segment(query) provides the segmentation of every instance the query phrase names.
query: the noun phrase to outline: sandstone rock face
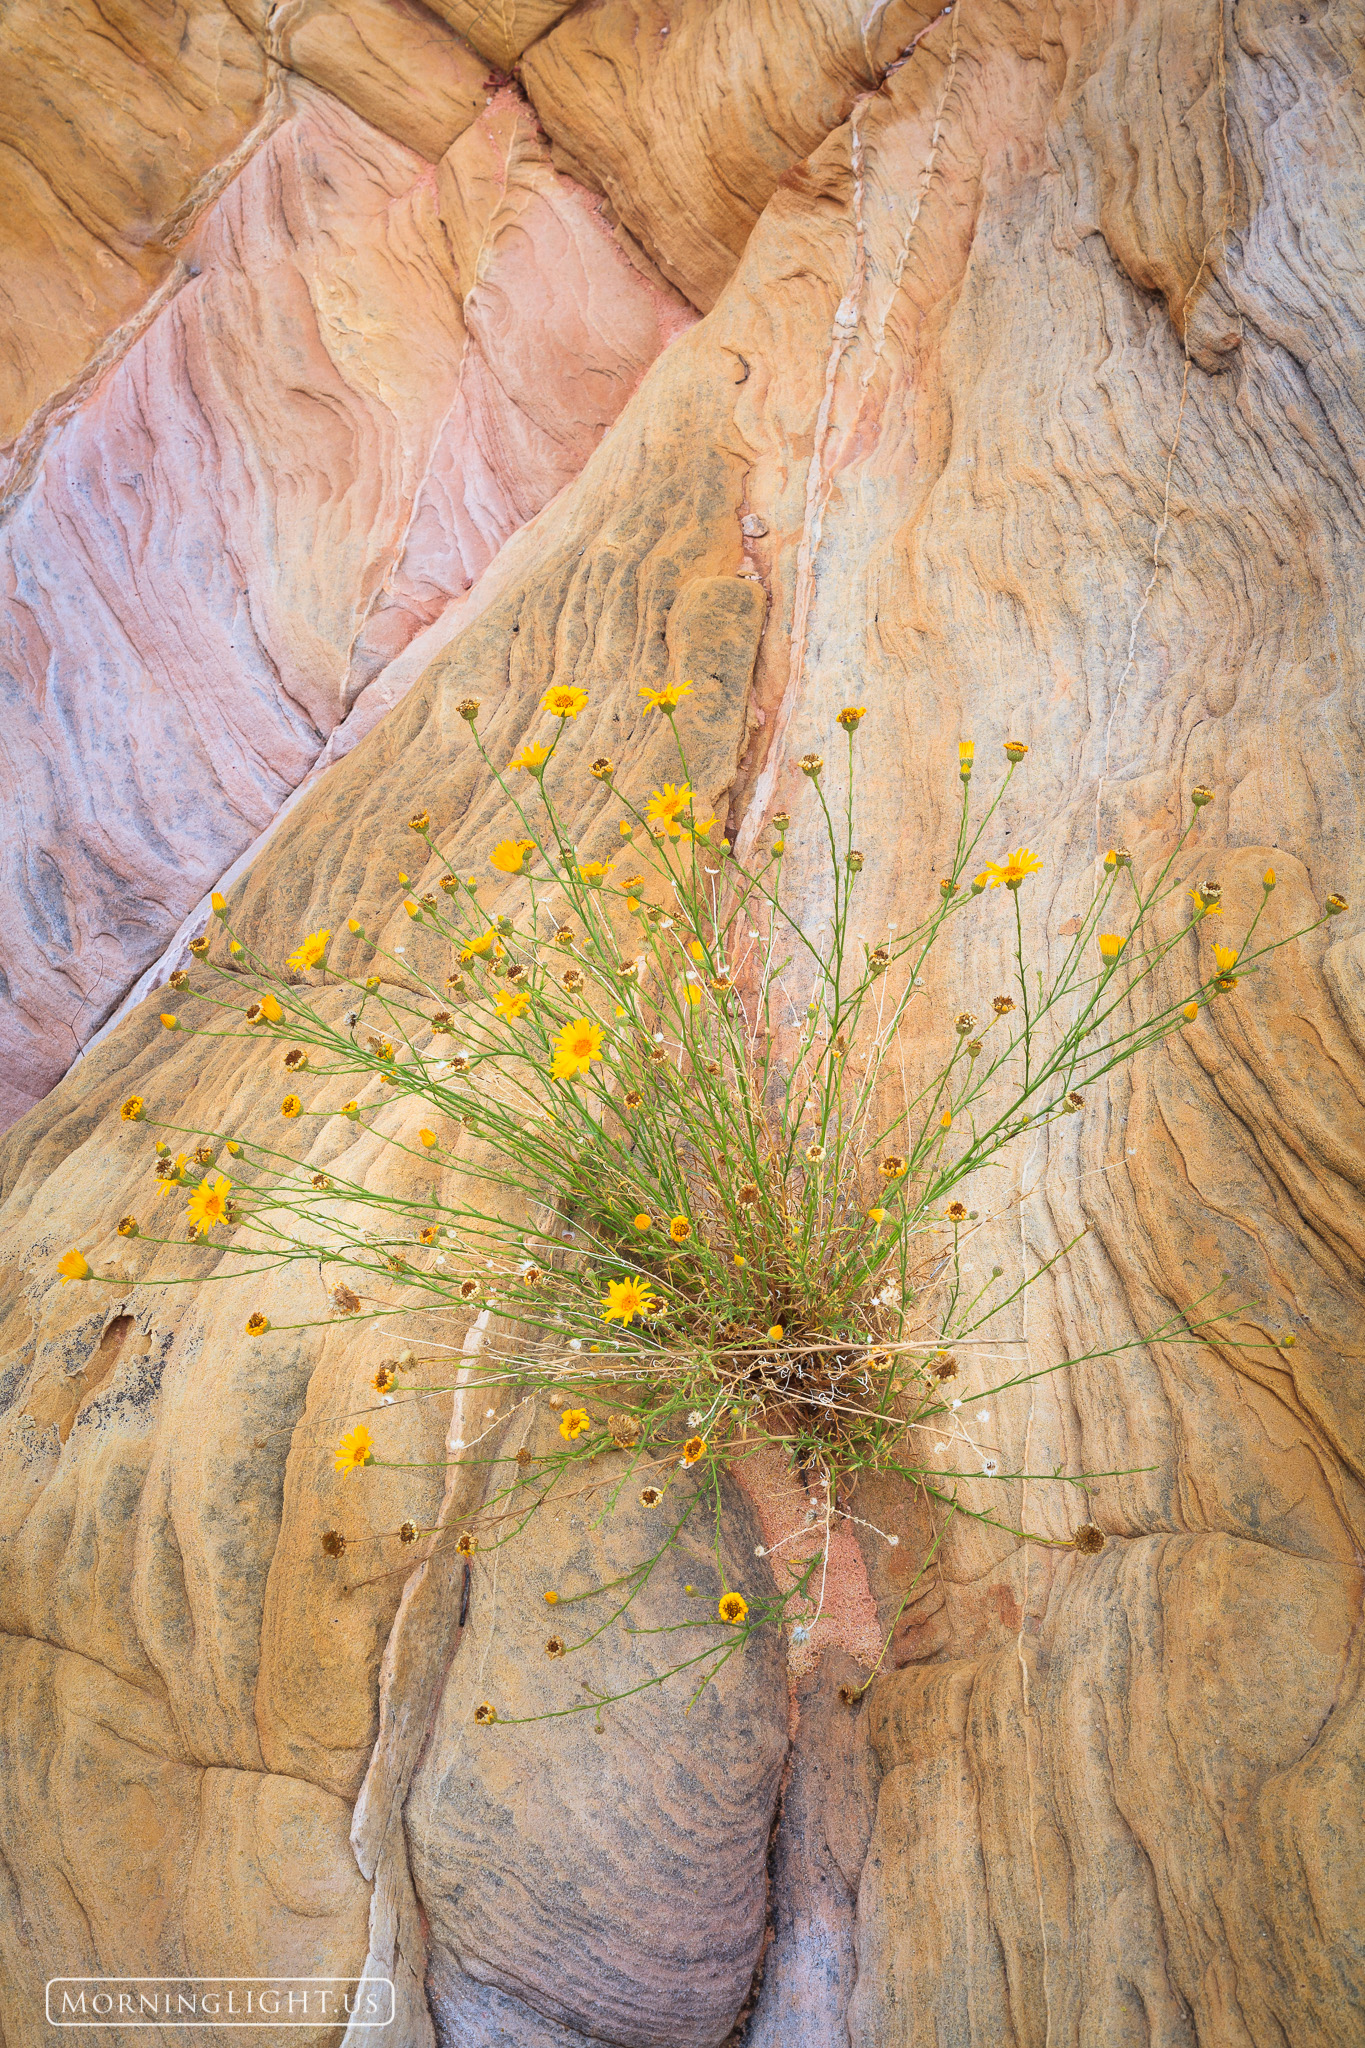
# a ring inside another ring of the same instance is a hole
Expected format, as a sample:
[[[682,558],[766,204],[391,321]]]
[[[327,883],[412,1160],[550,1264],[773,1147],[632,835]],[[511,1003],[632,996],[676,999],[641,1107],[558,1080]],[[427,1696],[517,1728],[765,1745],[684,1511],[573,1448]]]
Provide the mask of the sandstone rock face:
[[[366,689],[420,628],[470,588],[509,534],[575,476],[659,349],[692,316],[675,294],[631,268],[587,195],[555,173],[527,109],[508,93],[486,106],[435,168],[305,82],[280,87],[289,110],[181,247],[180,287],[73,414],[47,434],[40,468],[5,520],[0,605],[3,771],[13,823],[4,854],[5,1069],[0,1106],[10,1119],[53,1082],[202,895],[266,825]]]
[[[284,74],[282,22],[222,16],[246,80],[267,60],[284,108],[194,228],[198,268],[55,431],[6,524],[14,693],[3,741],[23,833],[8,836],[12,1086],[33,1096],[57,1075],[67,962],[96,962],[114,1000],[372,690],[391,709],[302,795],[233,892],[238,927],[274,958],[320,923],[398,936],[409,811],[425,804],[444,854],[473,866],[510,822],[454,707],[473,692],[494,759],[530,738],[549,682],[590,692],[563,752],[570,825],[585,852],[609,842],[618,812],[586,765],[608,751],[641,790],[665,772],[637,687],[690,676],[684,729],[698,784],[743,848],[785,807],[791,883],[812,929],[829,915],[800,753],[834,750],[838,706],[856,701],[867,937],[930,901],[956,809],[956,740],[974,736],[983,782],[1007,735],[1031,746],[997,829],[1045,861],[1022,901],[1039,949],[1060,943],[1114,843],[1150,874],[1206,782],[1194,856],[1238,929],[1274,867],[1269,929],[1293,932],[1333,888],[1361,900],[1362,377],[1360,12],[1344,5],[889,8],[596,5],[463,11],[438,10],[487,59],[522,69],[432,165],[416,90],[397,141],[334,76]],[[261,1967],[391,1975],[405,2044],[579,2048],[589,2041],[865,2048],[1158,2041],[1173,2048],[1347,2047],[1365,2001],[1360,1803],[1365,942],[1352,909],[1031,1140],[978,1193],[971,1270],[1009,1286],[1086,1230],[1069,1257],[1025,1295],[967,1387],[1121,1343],[1129,1349],[1003,1394],[958,1445],[1010,1472],[1091,1474],[1086,1489],[964,1472],[959,1499],[1031,1533],[1021,1542],[958,1515],[920,1580],[939,1523],[883,1481],[810,1657],[787,1673],[755,1653],[692,1710],[667,1686],[615,1717],[475,1729],[485,1687],[541,1713],[563,1705],[561,1668],[533,1655],[546,1582],[601,1568],[594,1534],[567,1508],[541,1540],[463,1571],[448,1543],[409,1563],[386,1531],[451,1523],[478,1500],[476,1469],[441,1470],[450,1404],[386,1411],[405,1470],[359,1488],[331,1470],[338,1421],[364,1409],[380,1331],[241,1331],[253,1305],[284,1326],[315,1314],[310,1281],[170,1285],[183,1263],[118,1238],[117,1217],[154,1212],[148,1141],[117,1109],[131,1091],[188,1131],[267,1132],[280,1092],[270,1047],[162,1033],[155,998],[134,1008],[4,1141],[2,1179],[4,2041],[36,2044],[48,1975],[222,1968],[244,1928]],[[1008,984],[1008,920],[989,897],[928,976],[912,1052]],[[315,1155],[380,1180],[398,1170],[371,1138],[332,1118]],[[1231,1321],[1202,1344],[1139,1341],[1220,1286]],[[58,1287],[54,1260],[74,1242],[114,1287]],[[892,1664],[854,1706],[870,1643],[895,1623]],[[439,31],[407,8],[365,47]],[[1098,1558],[1062,1546],[1085,1517],[1109,1535]],[[762,1570],[736,1501],[736,1572]],[[245,84],[222,144],[261,119]],[[54,295],[85,258],[51,256]]]

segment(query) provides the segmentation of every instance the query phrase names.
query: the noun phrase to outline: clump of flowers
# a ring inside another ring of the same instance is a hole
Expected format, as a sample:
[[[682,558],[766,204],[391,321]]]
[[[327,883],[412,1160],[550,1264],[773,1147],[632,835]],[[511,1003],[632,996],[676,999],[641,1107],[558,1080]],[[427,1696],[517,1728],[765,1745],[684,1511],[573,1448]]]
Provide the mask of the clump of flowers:
[[[681,743],[676,778],[631,801],[606,755],[583,771],[619,799],[629,866],[583,857],[556,806],[551,774],[560,740],[589,707],[586,691],[555,685],[541,703],[558,727],[501,767],[482,744],[477,699],[457,708],[517,825],[486,851],[513,908],[490,918],[472,879],[445,858],[427,809],[403,820],[429,857],[428,876],[400,899],[423,945],[386,951],[345,920],[367,956],[347,972],[335,963],[332,926],[304,936],[280,973],[254,954],[215,898],[225,956],[197,952],[217,979],[179,991],[213,1030],[280,1038],[295,1091],[272,1099],[270,1140],[189,1134],[133,1096],[122,1117],[188,1139],[188,1154],[158,1140],[157,1187],[188,1190],[187,1224],[224,1273],[322,1267],[334,1316],[449,1315],[449,1341],[386,1362],[371,1383],[381,1402],[442,1387],[441,1364],[479,1313],[489,1336],[460,1366],[460,1386],[487,1392],[492,1429],[537,1403],[559,1418],[553,1450],[495,1452],[485,1503],[455,1546],[469,1561],[514,1540],[560,1483],[603,1458],[618,1463],[611,1498],[662,1513],[620,1612],[687,1525],[721,1527],[723,1475],[777,1449],[814,1501],[811,1542],[755,1561],[752,1584],[727,1585],[718,1542],[704,1649],[679,1661],[702,1685],[761,1628],[784,1625],[805,1642],[819,1618],[823,1559],[868,1470],[902,1476],[942,1511],[933,1551],[959,1514],[1022,1535],[992,1492],[1027,1475],[1007,1470],[970,1435],[970,1409],[1039,1374],[1026,1368],[959,1396],[959,1359],[1037,1274],[1010,1288],[965,1284],[974,1178],[1020,1136],[1081,1109],[1086,1087],[1227,998],[1286,939],[1257,942],[1272,874],[1237,946],[1222,944],[1167,997],[1209,914],[1228,920],[1216,883],[1190,893],[1177,865],[1209,793],[1195,791],[1188,823],[1154,876],[1139,883],[1129,854],[1113,853],[1057,964],[1043,973],[1028,952],[1024,902],[1043,861],[1025,845],[986,860],[998,805],[1029,750],[1011,739],[996,792],[973,814],[974,744],[959,744],[957,840],[916,921],[870,944],[854,935],[865,858],[854,845],[856,705],[836,716],[847,744],[842,798],[820,753],[799,760],[828,865],[830,921],[818,940],[782,902],[785,811],[768,850],[744,867],[698,803]],[[1012,991],[965,990],[940,1021],[924,1018],[923,970],[934,947],[961,919],[1004,915],[1013,934]],[[343,1169],[347,1122],[408,1156],[410,1193],[377,1192]],[[342,1434],[334,1465],[354,1485],[386,1458],[382,1417]],[[277,1118],[313,1139],[336,1135],[324,1165],[281,1149]],[[1192,1341],[1215,1318],[1187,1310],[1140,1340]],[[641,691],[647,713],[670,723],[692,684]],[[99,1278],[75,1247],[58,1262],[62,1281]],[[244,1323],[253,1339],[325,1319],[280,1325],[255,1308]],[[1096,1554],[1104,1535],[1089,1521],[1071,1539],[1079,1554]],[[555,1661],[580,1647],[567,1625],[545,1647]],[[506,1718],[485,1701],[473,1718],[488,1727]],[[164,1244],[126,1217],[120,1232]],[[233,1179],[211,1164],[227,1142]],[[196,1029],[185,1008],[167,1026]]]

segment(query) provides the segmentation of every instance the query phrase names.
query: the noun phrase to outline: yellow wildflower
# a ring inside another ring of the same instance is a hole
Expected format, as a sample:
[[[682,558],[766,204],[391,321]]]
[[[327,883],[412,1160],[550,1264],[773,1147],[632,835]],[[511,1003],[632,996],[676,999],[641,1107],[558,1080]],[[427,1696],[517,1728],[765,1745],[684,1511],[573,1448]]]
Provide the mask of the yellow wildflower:
[[[746,1618],[748,1611],[747,1604],[740,1594],[732,1591],[723,1595],[718,1606],[718,1614],[721,1621],[731,1625],[738,1625]]]
[[[90,1277],[91,1270],[83,1254],[77,1248],[72,1248],[59,1259],[57,1269],[62,1278],[60,1284],[64,1286],[68,1281],[85,1279]]]
[[[287,959],[287,964],[297,971],[302,972],[313,968],[323,960],[331,934],[330,928],[324,928],[309,934]]]
[[[680,683],[670,684],[658,691],[645,687],[641,687],[640,694],[645,701],[647,709],[659,709],[669,713],[674,710],[685,696],[691,694],[693,687],[690,681]]]
[[[650,1214],[642,1211],[636,1214],[633,1219],[633,1227],[640,1233],[646,1232],[652,1228],[652,1218]]]
[[[688,1439],[683,1447],[683,1460],[686,1465],[693,1465],[705,1455],[707,1448],[706,1440],[699,1434]]]
[[[521,748],[509,764],[509,772],[525,771],[534,775],[539,773],[549,759],[550,749],[540,744],[528,743]]]
[[[282,1020],[284,1014],[281,1006],[273,994],[268,993],[261,998],[259,1006],[261,1014],[268,1022],[276,1023]]]
[[[497,844],[489,856],[489,862],[497,871],[510,875],[522,873],[527,854],[533,850],[534,841],[529,839],[506,839]]]
[[[560,1434],[570,1443],[590,1428],[590,1418],[587,1409],[568,1409],[563,1414],[560,1424]]]
[[[485,955],[494,949],[497,943],[497,936],[495,928],[490,926],[487,930],[477,937],[467,942],[459,956],[462,963],[467,964],[475,958]]]
[[[774,1344],[782,1342],[785,1335],[785,1327],[780,1323],[774,1323],[767,1329],[767,1339]]]
[[[168,1030],[173,1031],[180,1028],[178,1016],[168,1013],[161,1013],[160,1020],[162,1026]]]
[[[252,1313],[248,1318],[244,1326],[246,1334],[253,1337],[266,1333],[270,1327],[269,1319],[262,1313],[258,1311]]]
[[[601,1059],[603,1027],[588,1017],[580,1017],[565,1025],[554,1041],[554,1057],[551,1068],[551,1077],[560,1081],[590,1074],[593,1061]]]
[[[1043,863],[1026,847],[1020,847],[1002,863],[988,862],[984,874],[989,886],[994,887],[1002,883],[1011,890],[1016,890],[1030,873],[1042,870]]]
[[[971,775],[974,758],[974,742],[968,741],[960,741],[958,746],[959,762],[959,774],[963,780],[967,780]]]
[[[226,899],[221,893],[216,891],[211,894],[210,902],[212,911],[221,916],[226,910]]]
[[[609,1281],[607,1292],[601,1299],[602,1319],[607,1322],[617,1319],[625,1327],[637,1317],[644,1319],[657,1315],[662,1305],[652,1294],[646,1282],[628,1279],[623,1281]]]
[[[211,1183],[207,1176],[191,1194],[188,1206],[189,1223],[204,1235],[213,1227],[225,1221],[228,1213],[228,1199],[232,1184],[221,1172]]]
[[[357,1425],[343,1435],[336,1452],[334,1463],[335,1470],[341,1473],[354,1471],[373,1462],[373,1439],[368,1429],[363,1425]]]
[[[704,957],[704,948],[701,942],[695,939],[689,942],[687,950],[694,961],[701,961]]]
[[[681,830],[678,818],[690,807],[692,799],[690,784],[676,785],[665,783],[661,790],[652,791],[647,803],[647,818],[650,823],[660,825],[668,837],[678,839]]]
[[[875,1224],[880,1224],[885,1220],[886,1210],[880,1206],[873,1206],[867,1212],[868,1220]]]
[[[1122,936],[1110,933],[1099,933],[1097,941],[1102,960],[1107,966],[1116,963],[1125,941]]]
[[[580,880],[586,884],[591,884],[599,882],[607,875],[611,864],[598,861],[593,861],[580,865],[578,871]]]
[[[496,1008],[498,1015],[507,1021],[515,1021],[531,1006],[532,998],[528,992],[508,988],[499,991],[496,998]]]
[[[291,1119],[300,1115],[302,1108],[300,1098],[293,1094],[289,1094],[284,1099],[281,1105],[280,1113],[285,1117]]]
[[[437,1141],[436,1134],[429,1129],[423,1128],[419,1131],[419,1138],[423,1147],[430,1149],[436,1145]]]
[[[670,1220],[669,1229],[670,1238],[676,1243],[681,1244],[691,1235],[691,1224],[683,1215],[677,1215]]]
[[[563,719],[575,719],[588,703],[588,693],[580,688],[569,686],[552,686],[545,694],[541,701],[541,709]]]
[[[127,1121],[136,1121],[142,1119],[144,1112],[144,1101],[140,1096],[134,1095],[126,1099],[121,1108],[121,1119]]]

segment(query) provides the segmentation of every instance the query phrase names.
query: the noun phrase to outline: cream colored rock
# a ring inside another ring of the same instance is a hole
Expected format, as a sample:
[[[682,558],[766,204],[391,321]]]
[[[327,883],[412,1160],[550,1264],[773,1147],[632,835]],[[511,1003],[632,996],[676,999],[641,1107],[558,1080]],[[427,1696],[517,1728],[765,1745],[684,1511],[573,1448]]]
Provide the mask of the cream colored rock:
[[[435,162],[482,112],[490,96],[487,64],[416,0],[295,0],[290,6],[267,6],[264,0],[228,0],[234,12],[256,36],[270,59],[322,87],[378,129]]]
[[[133,318],[172,270],[176,245],[218,165],[236,150],[264,113],[267,83],[265,57],[222,0],[187,0],[173,8],[132,0],[111,9],[83,0],[53,8],[40,0],[16,0],[0,20],[0,275],[6,347],[0,362],[0,492],[10,480],[12,445],[36,412],[82,373],[113,330]]]
[[[520,73],[566,169],[603,191],[634,244],[696,305],[709,310],[731,275],[758,218],[783,176],[812,151],[893,63],[903,59],[937,10],[897,0],[870,9],[851,0],[781,0],[755,7],[750,0],[620,0],[615,4],[577,10],[525,53]]]
[[[572,8],[573,0],[433,0],[433,11],[451,24],[472,46],[493,63],[509,70],[525,49]]]

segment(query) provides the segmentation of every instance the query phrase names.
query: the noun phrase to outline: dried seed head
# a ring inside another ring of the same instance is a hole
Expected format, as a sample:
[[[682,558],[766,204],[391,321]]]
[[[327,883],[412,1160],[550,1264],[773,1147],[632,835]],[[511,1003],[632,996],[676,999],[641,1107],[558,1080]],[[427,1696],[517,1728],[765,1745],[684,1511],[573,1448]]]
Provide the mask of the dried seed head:
[[[203,1167],[210,1167],[214,1162],[214,1153],[212,1147],[205,1144],[196,1148],[194,1156],[197,1164]]]
[[[955,1023],[955,1028],[959,1035],[967,1038],[976,1028],[977,1020],[971,1012],[963,1011],[956,1016]]]
[[[390,1362],[386,1361],[381,1364],[372,1377],[371,1384],[375,1391],[381,1394],[391,1391],[397,1380],[396,1371]]]
[[[472,1719],[478,1724],[486,1726],[495,1723],[497,1719],[496,1709],[490,1703],[485,1701],[475,1708]]]
[[[177,990],[183,990],[189,986],[189,975],[184,969],[177,969],[169,976],[169,986]]]
[[[623,1106],[630,1110],[638,1109],[644,1100],[643,1095],[637,1091],[630,1091],[623,1098]]]
[[[604,756],[596,759],[591,763],[591,772],[595,778],[605,782],[610,781],[614,773],[614,765],[610,758]]]
[[[127,1238],[138,1236],[139,1226],[136,1218],[130,1215],[126,1215],[119,1220],[117,1227],[117,1231],[120,1236]]]
[[[959,1367],[955,1357],[948,1355],[940,1355],[930,1362],[930,1371],[938,1381],[946,1381],[958,1375]]]
[[[520,1467],[528,1467],[532,1462],[532,1454],[528,1448],[521,1446],[516,1453],[516,1461]]]
[[[554,943],[563,948],[572,948],[576,942],[576,935],[570,927],[561,927],[554,935]]]
[[[545,1646],[546,1654],[552,1658],[561,1658],[565,1653],[565,1645],[562,1639],[557,1636],[552,1636],[547,1641]]]
[[[409,829],[419,834],[427,831],[430,823],[429,814],[425,809],[410,818],[408,822]]]
[[[329,1557],[339,1558],[344,1554],[346,1547],[346,1539],[343,1533],[331,1529],[322,1534],[321,1539],[322,1548]]]
[[[1004,1016],[1013,1011],[1016,1006],[1013,997],[1002,995],[993,999],[992,1007],[996,1016]]]
[[[352,1314],[358,1312],[361,1306],[360,1297],[345,1283],[340,1283],[331,1290],[331,1299],[337,1311],[344,1314]]]
[[[476,719],[480,708],[480,700],[473,698],[466,698],[457,705],[458,714],[472,725]]]
[[[812,779],[817,778],[823,769],[824,763],[823,757],[814,751],[801,756],[799,763],[802,773]]]
[[[467,1558],[472,1557],[477,1549],[477,1541],[471,1532],[465,1531],[460,1535],[455,1546],[458,1554]]]
[[[865,864],[865,858],[862,852],[856,849],[851,849],[846,857],[846,863],[849,870],[856,873],[861,871]]]
[[[1196,809],[1202,808],[1214,800],[1214,791],[1206,786],[1198,785],[1191,790],[1191,801]]]
[[[756,1184],[749,1182],[742,1185],[736,1192],[735,1199],[737,1204],[742,1207],[751,1207],[756,1205],[760,1198],[760,1190]]]
[[[1083,1555],[1095,1555],[1102,1549],[1106,1540],[1104,1532],[1092,1523],[1086,1523],[1079,1526],[1073,1536],[1073,1547]]]
[[[439,1033],[449,1033],[453,1028],[453,1018],[450,1012],[442,1010],[435,1013],[430,1020],[433,1030]]]
[[[401,1524],[397,1533],[401,1543],[409,1544],[417,1540],[419,1532],[417,1525],[408,1519]]]
[[[641,1490],[639,1497],[641,1504],[651,1508],[657,1506],[663,1499],[663,1490],[656,1486],[650,1485]]]
[[[879,1162],[879,1170],[883,1177],[889,1180],[901,1177],[905,1170],[905,1161],[900,1155],[888,1155]]]
[[[624,1413],[609,1415],[607,1423],[608,1431],[614,1444],[621,1449],[632,1449],[639,1441],[641,1432],[638,1419],[632,1415]]]
[[[960,1201],[955,1201],[949,1204],[947,1212],[948,1219],[955,1223],[964,1222],[968,1217],[968,1212],[965,1204]]]
[[[461,1282],[459,1289],[459,1296],[462,1301],[467,1302],[471,1301],[479,1295],[481,1283],[477,1279],[468,1278]]]
[[[1345,913],[1349,907],[1347,900],[1337,892],[1327,896],[1324,906],[1325,915],[1336,916]]]

